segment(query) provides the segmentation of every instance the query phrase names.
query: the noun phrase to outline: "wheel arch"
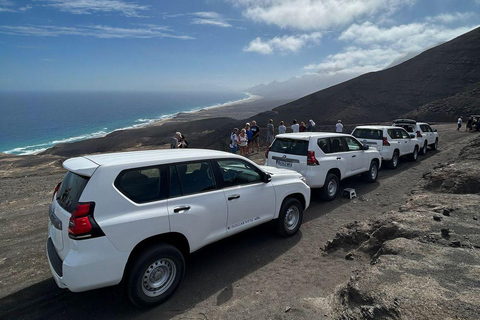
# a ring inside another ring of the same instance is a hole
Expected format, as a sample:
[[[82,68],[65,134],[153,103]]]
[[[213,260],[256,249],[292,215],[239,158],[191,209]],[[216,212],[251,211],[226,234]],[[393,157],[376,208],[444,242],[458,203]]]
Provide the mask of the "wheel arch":
[[[331,173],[335,174],[338,178],[340,180],[342,179],[341,175],[341,171],[337,168],[334,168],[330,169],[327,173],[327,177],[329,173]]]
[[[306,200],[303,194],[299,193],[293,193],[295,194],[290,194],[284,197],[284,198],[281,204],[280,208],[281,208],[287,199],[292,198],[298,200],[302,206],[303,210],[305,210],[306,204]]]

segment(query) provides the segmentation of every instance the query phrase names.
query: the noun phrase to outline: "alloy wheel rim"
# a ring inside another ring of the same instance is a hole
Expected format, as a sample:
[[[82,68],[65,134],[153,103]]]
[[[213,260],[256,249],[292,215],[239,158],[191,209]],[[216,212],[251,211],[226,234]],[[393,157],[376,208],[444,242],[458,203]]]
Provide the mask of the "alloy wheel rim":
[[[155,297],[160,295],[166,292],[171,286],[175,278],[177,270],[175,265],[173,261],[167,258],[163,258],[157,260],[148,266],[144,273],[142,277],[142,290],[147,296],[151,297]]]

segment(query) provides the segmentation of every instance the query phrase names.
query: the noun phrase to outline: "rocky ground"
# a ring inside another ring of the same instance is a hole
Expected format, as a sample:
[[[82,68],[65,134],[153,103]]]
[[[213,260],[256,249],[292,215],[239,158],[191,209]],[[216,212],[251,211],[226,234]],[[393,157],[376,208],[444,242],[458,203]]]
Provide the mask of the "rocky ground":
[[[435,125],[440,135],[439,151],[430,151],[415,162],[402,161],[396,170],[381,169],[377,183],[367,184],[357,177],[343,181],[341,186],[355,188],[359,198],[351,200],[340,197],[329,203],[319,200],[319,190],[313,190],[311,206],[305,213],[303,224],[298,235],[287,239],[279,238],[267,224],[218,242],[200,250],[187,258],[187,271],[183,282],[173,297],[161,306],[148,310],[138,309],[128,304],[119,286],[82,293],[73,293],[57,288],[50,274],[45,256],[47,212],[53,189],[65,172],[59,167],[62,157],[48,155],[32,157],[29,161],[4,156],[0,161],[0,319],[9,319],[212,319],[477,319],[480,312],[479,200],[478,179],[480,134],[456,131],[456,124]],[[260,164],[263,160],[263,152],[249,156]]]

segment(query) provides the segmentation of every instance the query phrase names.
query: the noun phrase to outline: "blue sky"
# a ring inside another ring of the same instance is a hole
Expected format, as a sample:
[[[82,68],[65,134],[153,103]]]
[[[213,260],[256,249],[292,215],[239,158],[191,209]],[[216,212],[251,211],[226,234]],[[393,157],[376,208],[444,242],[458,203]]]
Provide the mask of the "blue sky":
[[[480,0],[223,0],[132,1],[128,0],[0,0],[0,90],[174,90],[204,89],[218,86],[240,90],[262,83],[287,80],[292,77],[312,73],[327,75],[341,74],[354,76],[366,72],[380,70],[409,52],[417,52],[462,34],[478,26],[480,15]]]

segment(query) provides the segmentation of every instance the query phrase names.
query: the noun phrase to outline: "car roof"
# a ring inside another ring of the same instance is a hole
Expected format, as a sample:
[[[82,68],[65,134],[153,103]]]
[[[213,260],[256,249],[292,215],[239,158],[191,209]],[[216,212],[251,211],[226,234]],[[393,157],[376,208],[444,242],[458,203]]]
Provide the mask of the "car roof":
[[[380,130],[385,129],[397,129],[400,127],[393,126],[389,126],[371,125],[365,125],[363,126],[358,126],[354,129],[376,129]]]
[[[397,123],[401,123],[416,124],[417,122],[416,120],[408,119],[397,119],[392,122]]]
[[[63,164],[64,168],[75,173],[86,176],[91,176],[99,166],[106,167],[120,166],[133,167],[156,165],[175,162],[178,162],[230,157],[235,158],[243,158],[228,152],[203,149],[191,149],[166,149],[128,152],[110,153],[90,155],[68,159]]]
[[[298,133],[290,133],[280,134],[276,135],[276,138],[286,138],[302,140],[308,140],[311,138],[322,138],[331,137],[348,136],[352,136],[349,134],[340,133],[328,132],[302,132]]]

